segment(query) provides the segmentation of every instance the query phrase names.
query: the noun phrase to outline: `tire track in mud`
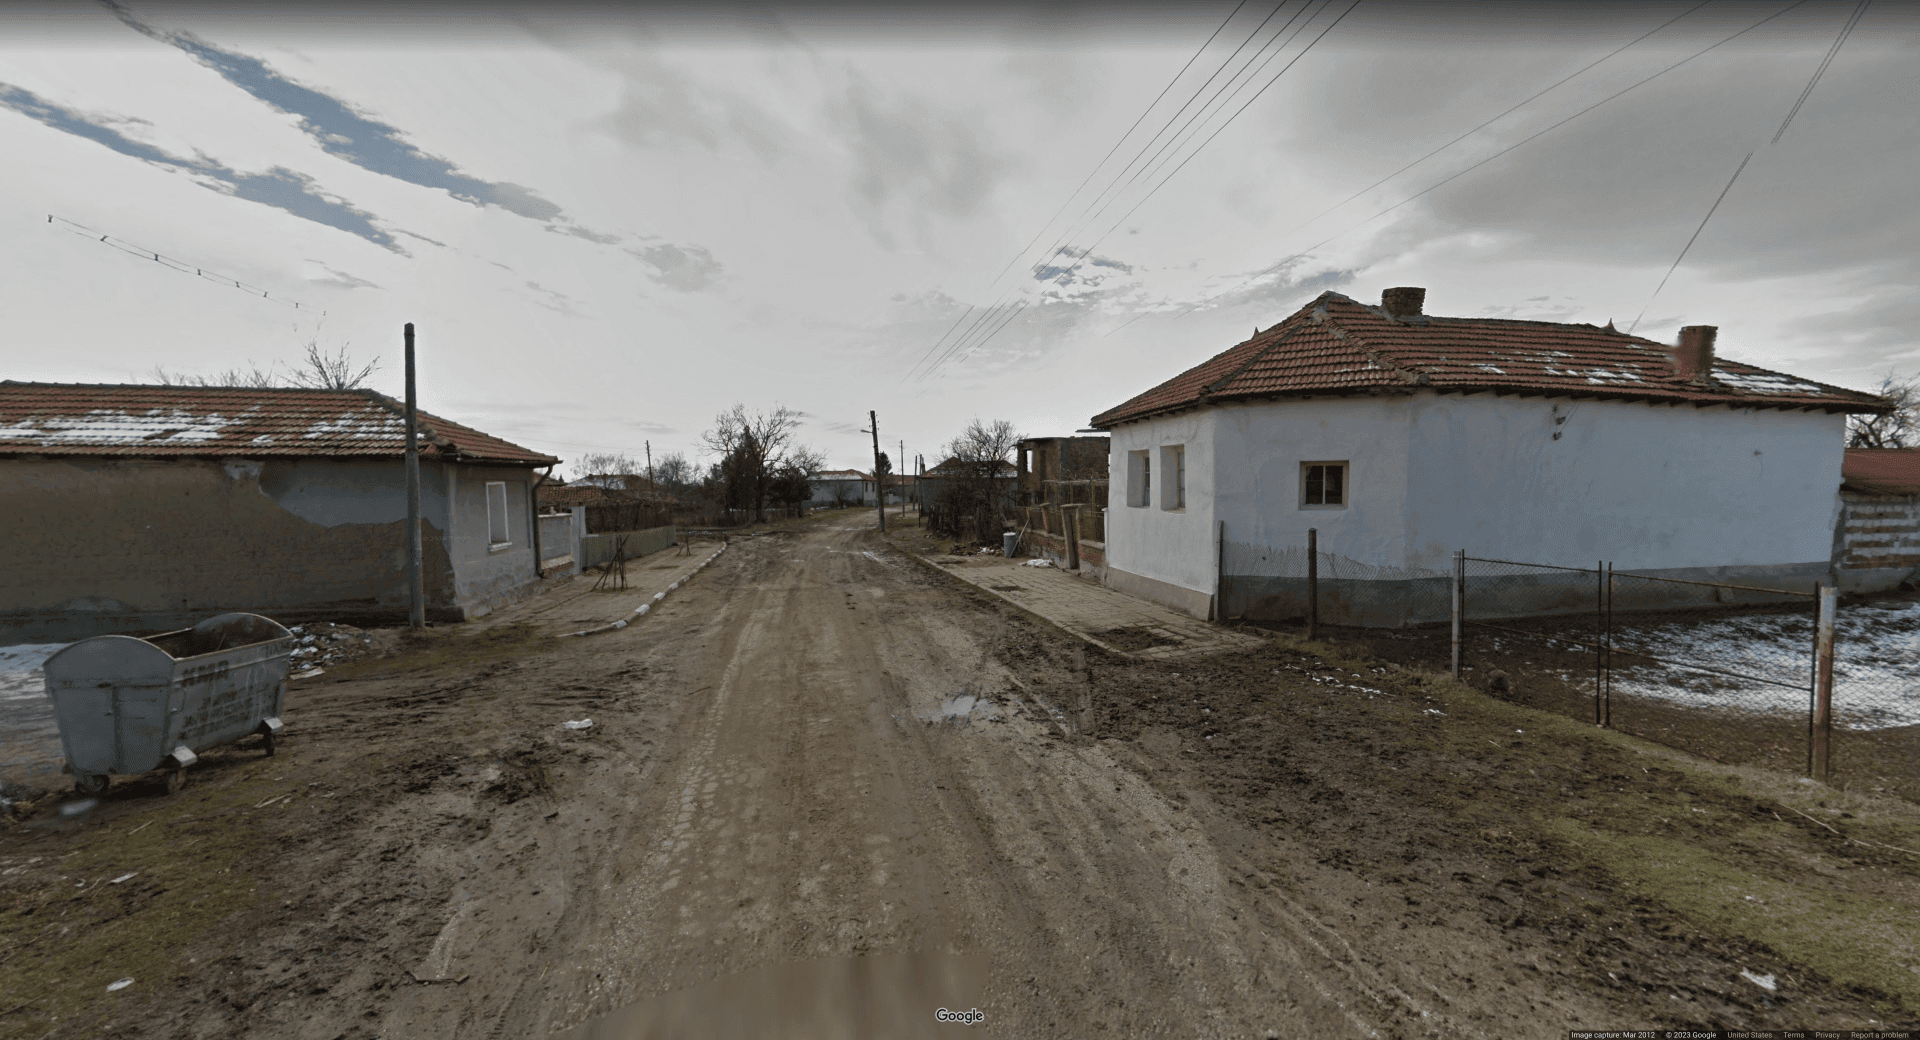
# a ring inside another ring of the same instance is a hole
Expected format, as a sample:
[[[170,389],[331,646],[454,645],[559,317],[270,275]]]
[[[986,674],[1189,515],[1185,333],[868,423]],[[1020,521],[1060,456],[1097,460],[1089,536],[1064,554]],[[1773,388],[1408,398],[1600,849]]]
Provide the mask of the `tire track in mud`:
[[[993,657],[996,644],[1027,623],[958,596],[863,543],[862,531],[836,530],[740,547],[711,585],[730,596],[715,634],[674,667],[688,685],[712,689],[684,720],[680,754],[634,808],[625,851],[611,854],[592,883],[595,920],[569,914],[576,935],[542,996],[520,1001],[511,1035],[577,1025],[621,1006],[770,965],[924,949],[987,954],[992,965],[981,1001],[993,1035],[1265,1036],[1270,1025],[1312,1023],[1320,1036],[1380,1036],[1361,1010],[1376,1001],[1285,932],[1261,942],[1227,893],[1219,857],[1186,806],[1168,802],[1099,746],[1073,747],[1048,736],[1054,715]],[[943,704],[963,689],[986,695],[978,721],[938,721]]]

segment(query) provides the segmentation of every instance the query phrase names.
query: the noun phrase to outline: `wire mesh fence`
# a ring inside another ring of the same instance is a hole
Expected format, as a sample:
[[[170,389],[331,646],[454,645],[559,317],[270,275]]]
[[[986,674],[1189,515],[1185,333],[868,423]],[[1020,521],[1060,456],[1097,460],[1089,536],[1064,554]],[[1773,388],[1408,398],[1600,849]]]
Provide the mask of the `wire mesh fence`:
[[[1388,659],[1425,668],[1457,668],[1462,679],[1504,698],[1610,727],[1711,758],[1821,776],[1834,783],[1920,798],[1920,597],[1845,598],[1831,616],[1829,707],[1822,715],[1818,671],[1819,596],[1814,590],[1693,581],[1617,571],[1604,561],[1582,568],[1456,555],[1455,572],[1367,563],[1340,554],[1226,541],[1220,548],[1220,593],[1225,617],[1285,623],[1315,618]],[[1458,639],[1452,639],[1456,585],[1459,593]]]

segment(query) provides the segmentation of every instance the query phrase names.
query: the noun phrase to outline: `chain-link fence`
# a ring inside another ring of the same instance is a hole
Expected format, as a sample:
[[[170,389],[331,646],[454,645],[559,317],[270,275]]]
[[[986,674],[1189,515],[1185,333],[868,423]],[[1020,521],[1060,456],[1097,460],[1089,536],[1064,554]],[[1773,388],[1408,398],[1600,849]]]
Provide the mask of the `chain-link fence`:
[[[1811,773],[1836,783],[1920,799],[1920,607],[1920,597],[1846,598],[1832,614],[1831,677],[1823,710],[1818,672],[1819,597],[1813,590],[1691,581],[1617,571],[1604,561],[1586,569],[1456,555],[1454,573],[1367,563],[1334,553],[1226,541],[1221,546],[1221,598],[1226,618],[1345,627],[1340,636],[1390,660],[1418,667],[1455,670],[1464,680],[1501,697],[1628,732],[1717,760]]]

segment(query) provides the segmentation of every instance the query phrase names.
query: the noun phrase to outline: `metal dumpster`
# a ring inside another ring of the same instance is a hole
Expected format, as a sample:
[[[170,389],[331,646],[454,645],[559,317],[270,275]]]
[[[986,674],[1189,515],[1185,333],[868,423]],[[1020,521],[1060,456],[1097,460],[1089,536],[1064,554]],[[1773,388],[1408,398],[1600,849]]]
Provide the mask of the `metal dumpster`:
[[[184,781],[184,770],[196,760],[196,753],[255,733],[264,734],[266,754],[274,754],[294,639],[288,630],[267,617],[234,612],[211,618],[190,628],[144,638],[110,634],[81,640],[51,655],[44,664],[46,690],[53,703],[66,760],[79,794],[96,794],[107,788],[110,773],[135,774],[166,768],[168,793],[176,792]]]

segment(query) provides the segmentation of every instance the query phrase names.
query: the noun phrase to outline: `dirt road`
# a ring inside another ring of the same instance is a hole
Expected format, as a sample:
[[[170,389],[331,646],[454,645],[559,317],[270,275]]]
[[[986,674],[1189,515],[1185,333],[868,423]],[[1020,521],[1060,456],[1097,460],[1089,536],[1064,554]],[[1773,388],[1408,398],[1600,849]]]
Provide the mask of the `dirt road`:
[[[1744,793],[1548,720],[1528,738],[1504,707],[1403,676],[1275,647],[1219,660],[1150,664],[1105,657],[910,560],[861,516],[740,542],[640,625],[561,644],[440,634],[297,689],[280,756],[219,752],[177,799],[124,783],[80,825],[46,811],[7,835],[6,971],[44,956],[48,969],[1,977],[0,1036],[537,1037],[541,1036],[1514,1037],[1659,1024],[1878,1026],[1910,1019],[1916,870],[1899,852],[1828,848],[1830,825],[1799,822]],[[1837,958],[1687,902],[1590,853],[1627,833],[1607,808],[1630,796],[1669,813],[1643,841],[1733,841],[1870,902],[1887,946]],[[1912,813],[1867,836],[1911,849]],[[1541,792],[1557,792],[1576,822],[1535,816]],[[983,1014],[973,1026],[937,1022],[939,1008]],[[118,890],[101,880],[140,870]]]

